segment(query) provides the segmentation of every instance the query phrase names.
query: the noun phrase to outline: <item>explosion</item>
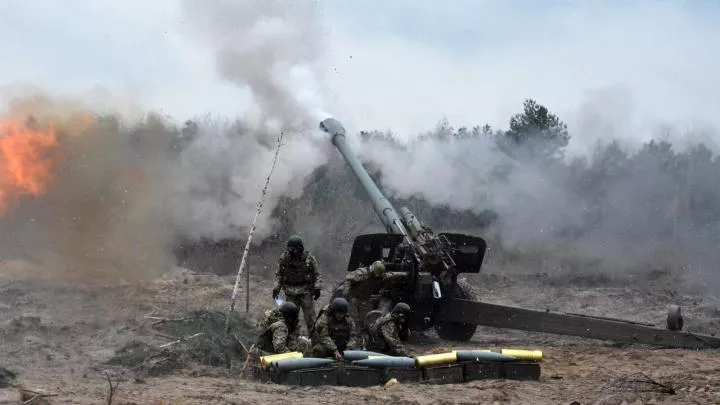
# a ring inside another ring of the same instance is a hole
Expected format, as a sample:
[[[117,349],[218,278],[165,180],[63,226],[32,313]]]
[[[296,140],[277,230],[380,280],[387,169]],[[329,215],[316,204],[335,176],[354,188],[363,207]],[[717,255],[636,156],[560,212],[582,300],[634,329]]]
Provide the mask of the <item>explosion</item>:
[[[43,129],[32,117],[24,122],[15,118],[7,117],[0,119],[0,217],[5,216],[13,206],[24,196],[38,196],[45,193],[54,178],[53,169],[58,159],[58,142],[56,128],[51,122]]]
[[[160,123],[137,122],[129,129],[113,116],[105,116],[70,101],[37,96],[27,96],[13,100],[0,118],[0,255],[4,260],[26,260],[66,275],[81,275],[86,278],[93,277],[117,276],[127,280],[138,277],[169,265],[167,249],[168,240],[162,209],[168,190],[160,186],[172,181],[174,177],[158,173],[166,162],[163,157],[167,135],[172,132]],[[157,148],[151,141],[160,138],[161,145]],[[156,176],[148,180],[148,171]]]

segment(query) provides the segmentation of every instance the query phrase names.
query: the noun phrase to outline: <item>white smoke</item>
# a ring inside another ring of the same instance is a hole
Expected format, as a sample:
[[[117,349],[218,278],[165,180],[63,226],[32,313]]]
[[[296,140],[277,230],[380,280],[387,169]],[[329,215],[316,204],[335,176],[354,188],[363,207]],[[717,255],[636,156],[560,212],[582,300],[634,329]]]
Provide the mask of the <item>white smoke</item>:
[[[500,215],[507,243],[531,242],[545,239],[554,229],[554,224],[568,224],[577,220],[577,211],[568,209],[574,205],[572,196],[563,183],[559,183],[548,170],[532,163],[520,164],[499,150],[490,138],[480,138],[470,139],[428,140],[410,143],[404,150],[389,148],[381,142],[369,142],[360,144],[363,158],[382,169],[383,188],[387,194],[397,198],[419,197],[434,205],[443,205],[456,210],[467,210],[478,214],[486,210],[492,210]]]
[[[271,166],[278,135],[284,133],[283,144],[264,205],[265,213],[271,212],[280,196],[299,197],[307,175],[326,161],[327,140],[317,136],[319,120],[328,115],[322,109],[323,92],[320,85],[322,77],[321,61],[325,46],[314,2],[293,0],[235,1],[216,0],[185,0],[183,4],[185,16],[194,37],[216,50],[217,71],[221,78],[237,86],[240,90],[249,89],[255,106],[244,112],[243,127],[218,125],[212,122],[201,125],[196,139],[181,153],[182,181],[176,186],[174,204],[178,217],[177,229],[190,237],[229,237],[244,234],[254,214],[260,193]],[[257,234],[259,241],[273,229],[267,214],[259,219]]]

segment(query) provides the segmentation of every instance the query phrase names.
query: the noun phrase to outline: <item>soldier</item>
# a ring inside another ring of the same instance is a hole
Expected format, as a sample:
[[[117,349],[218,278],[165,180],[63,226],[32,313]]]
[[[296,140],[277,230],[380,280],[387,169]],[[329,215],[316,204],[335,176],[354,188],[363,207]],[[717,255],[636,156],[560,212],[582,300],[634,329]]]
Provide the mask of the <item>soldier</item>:
[[[278,269],[275,276],[275,287],[272,292],[274,300],[284,288],[287,300],[294,303],[302,309],[308,335],[313,326],[316,315],[313,301],[320,297],[321,289],[321,278],[315,257],[304,249],[303,241],[300,236],[295,235],[289,238],[286,251],[280,256]]]
[[[277,354],[295,351],[304,351],[298,336],[298,317],[299,311],[297,306],[290,302],[285,302],[278,308],[266,312],[266,315],[260,329],[260,334],[256,342],[256,347],[261,351],[266,353]]]
[[[339,297],[332,300],[331,304],[325,306],[320,312],[312,333],[313,355],[317,357],[334,357],[339,360],[346,349],[360,348],[360,341],[357,329],[353,320],[347,315],[348,309],[348,302],[343,298]]]
[[[365,324],[365,315],[375,308],[371,300],[372,296],[378,294],[397,275],[404,280],[404,275],[396,273],[390,273],[394,276],[389,278],[385,271],[385,266],[382,261],[374,261],[369,267],[362,267],[347,274],[343,283],[340,287],[342,296],[347,297],[350,304],[350,315],[357,323],[361,330],[369,326]],[[377,308],[384,313],[389,311],[392,306],[392,302],[386,297],[381,298]]]
[[[396,356],[407,356],[409,355],[402,342],[408,340],[408,332],[407,319],[411,313],[411,309],[409,305],[401,302],[395,305],[392,311],[377,319],[370,328],[370,344],[368,349],[378,351],[385,354]]]

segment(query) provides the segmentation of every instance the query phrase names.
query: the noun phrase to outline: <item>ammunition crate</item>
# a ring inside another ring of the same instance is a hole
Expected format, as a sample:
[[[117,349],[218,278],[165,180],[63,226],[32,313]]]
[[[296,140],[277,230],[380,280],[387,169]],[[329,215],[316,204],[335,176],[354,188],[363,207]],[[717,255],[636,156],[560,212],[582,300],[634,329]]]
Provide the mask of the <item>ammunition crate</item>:
[[[464,375],[463,366],[460,364],[452,364],[450,365],[432,366],[423,368],[423,382],[430,384],[445,384],[462,383],[464,380]]]
[[[503,372],[502,363],[496,362],[462,362],[464,377],[464,382],[487,379],[500,379]]]
[[[528,361],[498,362],[478,361],[480,362],[464,362],[455,364],[420,368],[389,367],[380,369],[339,363],[328,367],[315,368],[296,370],[287,372],[263,369],[259,364],[252,366],[252,378],[259,382],[270,382],[278,384],[302,386],[314,386],[331,385],[361,387],[367,387],[385,383],[389,380],[394,378],[402,383],[451,384],[486,379],[539,380],[541,369],[539,363]]]
[[[269,370],[264,369],[261,365],[257,364],[252,366],[252,379],[261,382],[276,382],[272,379],[276,379],[277,375]]]
[[[380,382],[385,383],[394,377],[399,382],[421,382],[423,377],[423,370],[419,368],[413,367],[409,368],[401,367],[387,367],[380,370]]]
[[[373,368],[360,366],[343,366],[336,368],[337,376],[337,383],[342,386],[363,387],[374,386],[380,384],[381,375],[379,370]]]
[[[289,371],[290,372],[280,372],[278,380],[276,382],[287,385],[310,386],[333,385],[337,385],[337,375],[335,367],[324,367],[322,368],[313,368]]]
[[[541,372],[541,369],[539,364],[535,362],[506,362],[502,363],[502,369],[501,378],[513,380],[539,380]]]

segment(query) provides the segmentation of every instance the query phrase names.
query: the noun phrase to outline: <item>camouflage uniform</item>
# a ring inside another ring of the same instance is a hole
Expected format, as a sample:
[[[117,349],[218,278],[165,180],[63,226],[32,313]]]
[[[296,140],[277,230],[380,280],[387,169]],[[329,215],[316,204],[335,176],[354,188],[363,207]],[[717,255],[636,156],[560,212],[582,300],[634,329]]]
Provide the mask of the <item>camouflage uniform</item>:
[[[345,317],[341,322],[336,320],[329,304],[321,310],[314,327],[311,339],[313,346],[313,355],[317,357],[332,357],[336,351],[342,353],[347,349],[355,349],[360,348],[360,338],[355,323],[347,313]]]
[[[281,312],[277,309],[265,311],[265,317],[260,329],[260,334],[256,342],[256,346],[261,352],[276,354],[297,351],[304,351],[303,345],[299,339],[297,324],[291,331],[289,328]]]
[[[368,350],[374,350],[386,354],[396,356],[409,356],[408,352],[403,345],[403,341],[407,341],[408,335],[407,323],[401,323],[400,319],[401,315],[394,310],[386,314],[377,320],[370,328],[370,341],[368,346]]]
[[[314,300],[318,298],[320,294],[322,280],[320,275],[315,257],[307,251],[303,250],[300,255],[293,255],[288,251],[283,252],[279,260],[279,264],[275,276],[275,287],[273,291],[274,297],[281,291],[279,290],[284,289],[287,301],[295,303],[303,311],[303,315],[308,333],[309,334],[312,329],[316,316],[314,305]]]
[[[349,303],[349,313],[351,317],[357,321],[358,326],[361,330],[371,325],[365,325],[365,315],[370,311],[374,309],[380,310],[384,313],[389,312],[392,307],[392,300],[386,296],[381,296],[379,301],[372,301],[373,296],[380,294],[385,288],[389,282],[398,278],[404,278],[404,275],[396,273],[385,273],[384,265],[379,261],[368,267],[362,267],[347,274],[341,287],[343,296],[346,297]],[[374,271],[373,266],[378,266]]]

